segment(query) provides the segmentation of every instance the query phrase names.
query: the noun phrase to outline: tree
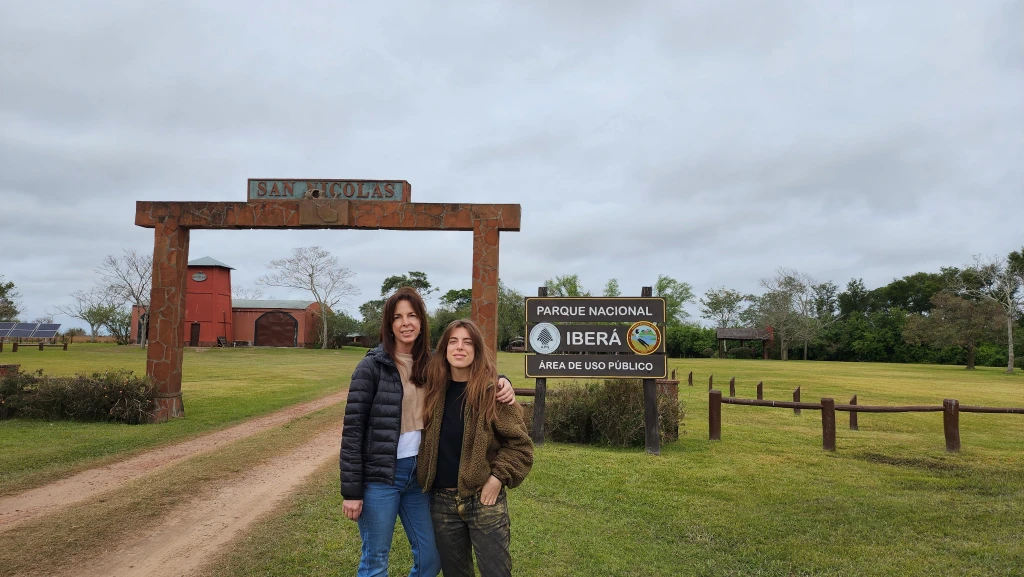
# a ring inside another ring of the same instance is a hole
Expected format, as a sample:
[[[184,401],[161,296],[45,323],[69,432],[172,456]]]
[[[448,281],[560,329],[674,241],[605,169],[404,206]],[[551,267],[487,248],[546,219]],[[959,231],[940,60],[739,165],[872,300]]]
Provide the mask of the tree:
[[[969,297],[987,300],[998,304],[1002,309],[1006,324],[1008,345],[1008,361],[1006,373],[1014,373],[1014,344],[1013,333],[1014,323],[1024,307],[1024,254],[1023,250],[1011,252],[1005,260],[994,258],[984,259],[976,256],[973,265],[967,267],[958,277],[958,282],[954,285],[957,291]]]
[[[130,309],[112,308],[108,315],[104,325],[115,339],[115,342],[119,345],[124,345],[129,344],[130,340],[131,318],[131,313]]]
[[[361,332],[367,339],[369,343],[374,344],[379,339],[380,329],[382,322],[384,299],[375,299],[363,303],[358,309],[362,319],[359,325]]]
[[[124,303],[143,307],[143,316],[148,319],[150,308],[150,303],[153,273],[153,263],[151,255],[144,255],[134,250],[125,249],[121,257],[108,254],[96,272],[100,274],[106,284],[103,289],[108,295],[110,302],[116,304],[115,309]],[[148,322],[143,322],[140,343],[146,344],[148,337]]]
[[[359,293],[358,288],[350,282],[356,274],[349,269],[340,265],[337,258],[327,251],[317,246],[293,248],[291,257],[272,260],[267,266],[277,272],[258,278],[257,283],[267,286],[274,286],[310,292],[319,306],[320,328],[320,343],[327,343],[328,317],[332,309],[344,300]]]
[[[668,324],[680,324],[686,321],[690,314],[683,309],[684,304],[693,301],[692,287],[687,283],[678,281],[665,275],[659,275],[653,289],[654,296],[664,298],[666,302],[666,319]]]
[[[92,341],[95,342],[100,327],[105,326],[111,313],[115,308],[111,302],[112,296],[108,291],[98,286],[85,291],[81,290],[76,291],[71,294],[74,303],[56,306],[57,311],[69,317],[81,320],[89,325]]]
[[[263,298],[264,294],[262,290],[258,287],[246,287],[239,286],[235,287],[232,287],[232,300],[254,300]]]
[[[427,279],[426,273],[418,271],[410,271],[408,275],[394,275],[388,277],[383,281],[381,289],[381,297],[388,297],[400,288],[407,286],[414,288],[421,296],[425,298],[431,293],[437,291]]]
[[[523,332],[525,328],[525,296],[518,291],[505,285],[499,278],[497,316],[497,345],[499,350],[506,349],[510,340],[517,337],[524,337]]]
[[[343,311],[333,312],[329,313],[327,322],[328,326],[328,339],[326,344],[321,343],[322,348],[342,348],[347,340],[347,336],[359,329],[360,323],[349,315]]]
[[[926,313],[911,314],[903,328],[903,336],[907,342],[916,344],[920,343],[946,347],[952,346],[966,349],[968,356],[966,369],[971,370],[975,368],[975,354],[977,346],[984,340],[996,338],[999,334],[1003,317],[1002,310],[998,303],[990,300],[971,301],[944,291],[931,297],[931,310]]]
[[[621,296],[621,293],[619,285],[618,280],[613,278],[606,282],[603,294],[604,297],[617,297]]]
[[[553,279],[546,280],[544,284],[548,290],[548,296],[553,297],[587,297],[591,296],[589,292],[585,291],[577,274],[557,276]]]
[[[710,289],[706,292],[704,298],[699,298],[701,317],[713,321],[718,328],[727,328],[735,325],[740,320],[740,316],[745,307],[744,303],[747,301],[747,296],[743,295],[737,291],[721,287],[717,289]]]
[[[440,299],[440,303],[442,307],[450,309],[462,309],[470,306],[472,299],[472,289],[451,289],[444,294]]]
[[[4,277],[0,274],[0,321],[15,321],[21,311],[18,300],[20,296],[16,290],[14,283],[10,281],[4,283]]]
[[[763,279],[759,283],[766,291],[764,295],[752,297],[748,318],[753,320],[753,325],[761,327],[769,326],[773,328],[775,336],[780,342],[780,356],[782,360],[788,360],[788,349],[791,341],[798,337],[801,327],[801,318],[797,311],[797,296],[805,292],[807,287],[801,279],[801,273],[790,269],[778,268],[774,277]]]

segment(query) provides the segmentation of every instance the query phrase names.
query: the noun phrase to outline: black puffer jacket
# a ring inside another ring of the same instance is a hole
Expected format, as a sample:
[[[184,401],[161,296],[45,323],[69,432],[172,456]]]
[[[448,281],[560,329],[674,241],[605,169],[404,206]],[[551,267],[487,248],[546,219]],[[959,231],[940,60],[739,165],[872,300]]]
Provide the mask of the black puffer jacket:
[[[345,499],[363,500],[364,486],[366,482],[379,482],[393,485],[397,456],[397,445],[400,434],[403,387],[397,366],[381,345],[367,352],[355,369],[348,393],[340,455],[341,493]]]

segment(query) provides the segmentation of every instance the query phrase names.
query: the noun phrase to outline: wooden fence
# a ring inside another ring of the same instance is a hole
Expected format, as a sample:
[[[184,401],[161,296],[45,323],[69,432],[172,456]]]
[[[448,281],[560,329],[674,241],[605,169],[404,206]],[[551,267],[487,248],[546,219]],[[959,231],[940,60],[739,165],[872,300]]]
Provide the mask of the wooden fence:
[[[782,408],[791,408],[798,416],[802,409],[821,411],[823,450],[836,451],[836,410],[849,412],[849,430],[859,430],[857,414],[865,413],[943,412],[944,432],[947,452],[958,452],[961,447],[959,428],[959,413],[1024,414],[1024,408],[992,407],[960,405],[959,401],[954,399],[945,399],[942,405],[904,406],[874,406],[857,404],[857,395],[853,396],[848,404],[836,404],[833,398],[822,398],[819,403],[801,402],[800,397],[801,392],[799,386],[793,393],[793,401],[763,400],[763,383],[759,383],[757,389],[758,399],[735,398],[735,377],[730,382],[730,393],[728,397],[723,397],[722,392],[713,388],[709,390],[709,440],[721,440],[721,404],[727,404]],[[709,380],[709,388],[712,383],[712,376]]]

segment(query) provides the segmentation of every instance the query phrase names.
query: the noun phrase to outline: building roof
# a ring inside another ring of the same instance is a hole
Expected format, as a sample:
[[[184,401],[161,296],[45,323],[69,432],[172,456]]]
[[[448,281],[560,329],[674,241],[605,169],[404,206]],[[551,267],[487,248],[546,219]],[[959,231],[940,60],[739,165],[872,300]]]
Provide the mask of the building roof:
[[[771,339],[767,330],[756,328],[717,328],[716,333],[717,339],[744,340],[768,340]]]
[[[212,258],[207,256],[199,259],[188,262],[188,266],[215,267],[220,267],[225,268],[230,270],[234,270],[233,268],[223,263]]]
[[[232,309],[244,308],[253,309],[296,309],[303,310],[315,303],[315,301],[301,300],[273,300],[251,299],[232,299]]]

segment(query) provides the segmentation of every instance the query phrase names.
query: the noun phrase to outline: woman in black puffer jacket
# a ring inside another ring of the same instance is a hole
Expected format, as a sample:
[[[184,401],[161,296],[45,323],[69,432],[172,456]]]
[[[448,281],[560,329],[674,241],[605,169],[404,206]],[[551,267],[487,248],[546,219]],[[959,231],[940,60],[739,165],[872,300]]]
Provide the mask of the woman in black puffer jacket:
[[[359,577],[387,575],[389,554],[396,519],[401,518],[414,557],[410,577],[435,577],[441,570],[431,522],[429,496],[423,492],[417,480],[416,463],[422,437],[425,372],[430,355],[428,319],[422,298],[413,288],[403,287],[388,299],[384,306],[381,330],[381,345],[369,351],[354,371],[348,396],[340,455],[341,487],[345,517],[358,522],[362,545],[361,561],[357,573]],[[515,394],[506,378],[499,380],[500,402],[512,402]]]

